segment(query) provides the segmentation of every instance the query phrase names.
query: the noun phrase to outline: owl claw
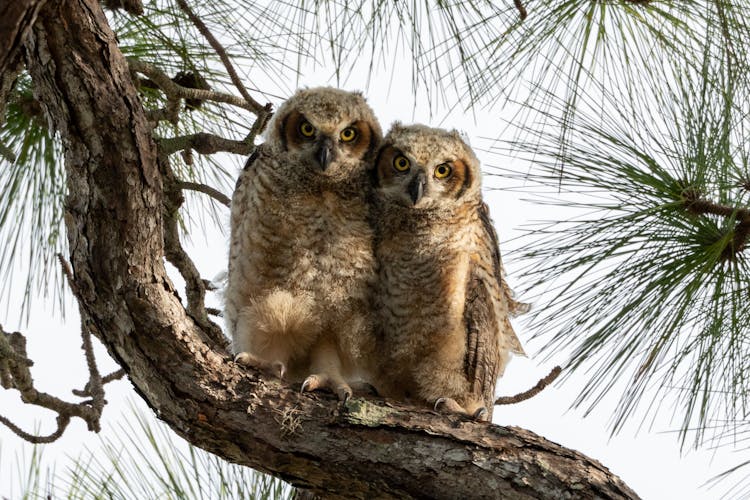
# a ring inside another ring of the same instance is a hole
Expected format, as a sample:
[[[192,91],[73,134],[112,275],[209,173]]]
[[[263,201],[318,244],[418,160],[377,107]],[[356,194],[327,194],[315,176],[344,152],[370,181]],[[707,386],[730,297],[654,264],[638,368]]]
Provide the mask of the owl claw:
[[[256,369],[264,373],[271,375],[280,379],[283,379],[286,373],[286,367],[284,363],[280,361],[268,361],[261,359],[249,352],[240,352],[234,357],[234,361],[238,364]]]
[[[455,400],[449,397],[440,397],[435,403],[434,410],[443,413],[455,413],[467,416],[476,421],[486,421],[488,417],[489,413],[485,407],[483,406],[478,407],[473,413],[470,413]]]
[[[352,390],[347,383],[342,380],[338,381],[326,374],[312,374],[305,379],[302,385],[300,392],[310,392],[321,389],[326,389],[336,394],[340,401],[345,402],[352,396]]]
[[[487,409],[484,407],[479,407],[473,414],[473,419],[477,421],[487,421],[488,413]]]
[[[446,397],[441,397],[436,401],[434,406],[434,410],[443,413],[459,413],[466,414],[465,410],[452,398]]]

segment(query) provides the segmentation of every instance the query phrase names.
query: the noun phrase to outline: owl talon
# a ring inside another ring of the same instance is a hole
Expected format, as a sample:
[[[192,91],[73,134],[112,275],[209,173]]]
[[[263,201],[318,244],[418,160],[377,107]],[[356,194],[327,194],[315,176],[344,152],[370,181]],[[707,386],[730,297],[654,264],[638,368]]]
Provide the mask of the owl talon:
[[[434,406],[434,410],[443,413],[459,413],[466,414],[466,412],[453,398],[445,397],[440,397],[436,402]]]
[[[479,407],[473,414],[472,416],[475,421],[483,421],[481,422],[487,421],[488,417],[488,410],[484,407]]]
[[[302,385],[300,392],[311,392],[317,390],[326,389],[336,394],[340,401],[345,402],[352,396],[352,390],[346,382],[333,380],[333,378],[326,374],[312,374],[305,379]]]
[[[286,367],[284,363],[280,361],[268,361],[261,359],[249,352],[240,352],[234,357],[234,361],[240,365],[256,369],[264,373],[280,379],[284,378],[286,371]]]

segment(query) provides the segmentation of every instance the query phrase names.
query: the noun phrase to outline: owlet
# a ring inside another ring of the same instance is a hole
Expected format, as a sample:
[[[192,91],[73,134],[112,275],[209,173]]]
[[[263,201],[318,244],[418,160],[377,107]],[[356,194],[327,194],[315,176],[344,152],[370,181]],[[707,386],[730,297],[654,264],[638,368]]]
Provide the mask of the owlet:
[[[250,158],[239,178],[231,203],[231,235],[227,290],[225,296],[225,318],[231,335],[237,362],[303,383],[302,390],[328,388],[345,400],[352,392],[346,380],[355,378],[362,339],[371,336],[373,325],[368,289],[376,273],[372,249],[373,232],[368,221],[368,198],[372,161],[382,138],[381,128],[362,95],[332,88],[312,88],[298,91],[280,107],[269,125],[267,139]]]
[[[407,126],[395,123],[383,142],[375,167],[375,213],[376,239],[375,254],[379,264],[379,282],[376,297],[380,316],[377,339],[381,360],[373,383],[385,397],[412,400],[443,410],[468,414],[476,419],[491,419],[496,381],[503,373],[510,353],[525,354],[509,320],[510,316],[523,311],[524,305],[515,301],[504,277],[497,237],[481,194],[479,161],[457,132],[417,125]]]

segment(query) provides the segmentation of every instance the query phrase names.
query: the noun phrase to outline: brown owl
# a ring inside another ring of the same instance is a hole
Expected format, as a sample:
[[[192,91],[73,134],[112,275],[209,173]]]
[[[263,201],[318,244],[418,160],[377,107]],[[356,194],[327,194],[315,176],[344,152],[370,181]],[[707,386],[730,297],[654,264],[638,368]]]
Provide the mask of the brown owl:
[[[464,413],[482,420],[491,419],[496,381],[503,373],[510,353],[524,354],[523,349],[509,321],[511,315],[521,312],[524,305],[515,301],[504,277],[497,237],[481,194],[479,161],[457,132],[416,125],[406,127],[396,122],[384,140],[376,162],[374,203],[376,234],[375,254],[379,265],[378,305],[380,322],[377,337],[380,369],[376,371],[375,385],[384,396],[434,405],[436,409]]]
[[[238,362],[302,383],[302,390],[328,388],[345,400],[352,392],[346,380],[355,377],[363,339],[370,337],[373,325],[368,289],[376,273],[372,251],[373,233],[368,220],[369,171],[382,137],[380,126],[362,95],[332,88],[312,88],[298,91],[279,108],[269,126],[267,140],[248,161],[239,178],[231,203],[231,237],[227,288],[225,294],[225,317]]]

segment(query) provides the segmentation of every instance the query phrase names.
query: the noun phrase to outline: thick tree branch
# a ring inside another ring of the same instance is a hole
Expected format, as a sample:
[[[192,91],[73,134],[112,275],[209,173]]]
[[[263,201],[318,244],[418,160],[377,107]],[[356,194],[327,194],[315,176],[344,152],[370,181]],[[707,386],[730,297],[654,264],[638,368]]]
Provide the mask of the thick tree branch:
[[[305,394],[240,368],[182,306],[164,269],[164,193],[157,151],[125,61],[96,0],[65,0],[44,9],[27,50],[31,73],[46,111],[66,145],[66,168],[69,194],[66,203],[66,224],[78,297],[92,324],[92,332],[101,339],[128,374],[141,396],[173,429],[194,444],[235,462],[268,472],[328,498],[636,498],[636,494],[599,463],[523,430],[487,425],[379,401],[351,400],[342,406],[332,397]]]

